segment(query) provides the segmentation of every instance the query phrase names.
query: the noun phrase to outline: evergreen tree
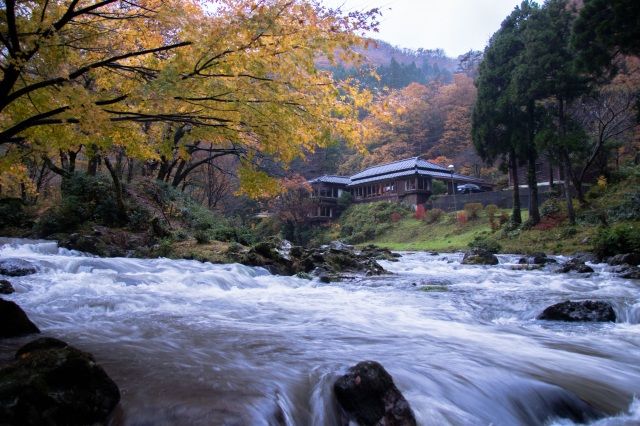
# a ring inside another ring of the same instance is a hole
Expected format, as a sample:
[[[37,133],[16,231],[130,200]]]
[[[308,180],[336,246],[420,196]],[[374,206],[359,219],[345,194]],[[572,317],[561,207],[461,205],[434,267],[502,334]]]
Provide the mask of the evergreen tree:
[[[501,27],[492,37],[484,53],[484,58],[480,65],[476,82],[478,93],[472,119],[472,136],[476,149],[483,160],[490,163],[499,158],[507,158],[514,188],[513,193],[513,204],[512,221],[517,224],[521,223],[521,213],[519,195],[519,184],[517,172],[518,159],[527,154],[527,150],[523,148],[523,141],[527,141],[527,123],[526,116],[520,108],[514,91],[513,78],[517,68],[521,65],[519,61],[525,47],[523,36],[523,24],[531,13],[532,4],[526,1],[518,7],[502,22]]]

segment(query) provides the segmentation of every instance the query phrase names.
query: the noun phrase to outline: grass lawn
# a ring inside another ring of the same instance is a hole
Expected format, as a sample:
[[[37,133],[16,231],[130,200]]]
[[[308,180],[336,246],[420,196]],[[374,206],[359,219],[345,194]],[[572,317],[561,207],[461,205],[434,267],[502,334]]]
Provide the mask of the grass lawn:
[[[470,243],[477,236],[482,236],[494,239],[502,246],[502,253],[528,253],[541,252],[557,254],[570,254],[578,252],[588,251],[592,248],[590,244],[595,230],[594,226],[578,226],[572,227],[562,224],[551,229],[542,229],[520,230],[509,233],[500,231],[492,231],[487,217],[482,213],[478,219],[469,221],[465,224],[455,223],[451,217],[444,217],[438,223],[428,224],[421,220],[410,218],[399,221],[389,231],[364,244],[373,244],[393,250],[404,251],[418,250],[423,251],[459,251],[468,249]],[[528,211],[522,211],[523,222],[528,219]]]

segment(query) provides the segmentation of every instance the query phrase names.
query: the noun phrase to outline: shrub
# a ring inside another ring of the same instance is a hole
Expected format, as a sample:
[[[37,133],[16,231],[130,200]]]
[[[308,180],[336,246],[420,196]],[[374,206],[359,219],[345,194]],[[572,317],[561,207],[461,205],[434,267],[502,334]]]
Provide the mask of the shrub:
[[[565,227],[567,228],[563,228],[560,233],[560,238],[569,238],[574,236],[577,235],[578,232],[576,228],[574,227]]]
[[[16,227],[20,227],[25,225],[30,221],[30,217],[25,211],[22,200],[18,198],[2,198],[0,201],[0,228],[15,226]]]
[[[461,212],[457,212],[456,217],[457,223],[461,225],[463,225],[467,223],[468,221],[468,219],[465,211],[459,211]]]
[[[468,203],[464,205],[464,210],[467,216],[467,219],[471,220],[475,220],[478,219],[479,215],[483,208],[483,205],[480,203]]]
[[[393,212],[391,215],[391,222],[395,223],[399,222],[402,218],[402,216],[397,212]]]
[[[635,220],[640,219],[640,191],[636,191],[625,194],[622,202],[618,205],[609,207],[606,212],[609,219],[614,221],[629,220]]]
[[[598,256],[603,257],[626,253],[640,253],[640,227],[628,224],[617,224],[608,228],[601,228],[597,234],[594,241],[594,251]]]
[[[439,195],[446,194],[447,192],[447,186],[444,182],[437,180],[433,180],[432,183],[432,194],[435,195]]]
[[[206,231],[202,230],[197,230],[194,234],[195,239],[198,244],[208,244],[211,240],[210,236]]]
[[[562,211],[561,202],[558,198],[548,198],[540,207],[540,213],[542,217],[546,217],[553,216],[558,214]]]
[[[427,211],[424,219],[426,223],[431,224],[438,222],[441,218],[444,213],[443,209],[435,208],[428,211]]]
[[[148,229],[152,216],[152,214],[146,209],[141,206],[135,206],[129,210],[128,218],[129,222],[128,225],[131,230],[138,231]]]
[[[351,205],[353,200],[353,197],[351,193],[346,191],[343,191],[337,201],[338,206],[344,209],[345,209]]]
[[[495,240],[491,238],[484,236],[477,236],[467,245],[472,249],[479,249],[487,251],[494,254],[500,252],[502,248],[500,244]]]
[[[498,210],[498,207],[494,204],[490,204],[485,207],[485,211],[489,220],[490,225],[492,229],[492,230],[496,230],[498,227],[495,216]]]
[[[503,211],[500,215],[498,219],[501,226],[509,222],[509,217],[507,213]]]
[[[339,236],[349,243],[359,243],[371,240],[387,230],[393,213],[397,213],[403,218],[408,216],[412,212],[409,208],[401,204],[385,202],[372,203],[351,205],[341,216],[339,221],[340,227],[340,231]]]
[[[494,204],[488,204],[484,209],[490,221],[494,219],[495,219],[495,215],[498,211],[498,206]]]

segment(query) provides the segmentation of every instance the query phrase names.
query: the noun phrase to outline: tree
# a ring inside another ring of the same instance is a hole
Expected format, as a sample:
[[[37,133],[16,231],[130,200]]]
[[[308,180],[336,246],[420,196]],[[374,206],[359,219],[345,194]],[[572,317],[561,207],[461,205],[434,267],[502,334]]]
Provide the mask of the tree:
[[[526,149],[523,154],[522,141],[527,141],[527,118],[516,99],[513,83],[513,76],[525,47],[523,36],[523,22],[531,15],[532,5],[526,1],[518,7],[503,21],[499,30],[492,37],[484,53],[484,57],[479,67],[479,73],[476,83],[478,94],[472,117],[472,136],[475,147],[481,158],[490,164],[499,158],[506,158],[512,178],[513,188],[513,202],[512,221],[517,224],[521,223],[521,211],[519,195],[519,184],[517,170],[519,157],[527,155]]]
[[[198,1],[131,0],[126,2],[69,0],[57,2],[5,2],[0,32],[5,54],[1,59],[0,143],[3,163],[10,164],[26,150],[40,153],[47,158],[57,155],[69,168],[53,166],[56,171],[67,174],[74,171],[70,154],[83,151],[92,158],[102,157],[108,169],[114,168],[108,155],[122,150],[131,158],[162,161],[162,155],[175,154],[178,185],[193,164],[189,156],[204,149],[210,152],[233,152],[244,159],[242,167],[253,168],[256,152],[285,162],[338,136],[354,144],[360,143],[359,111],[368,104],[370,96],[348,82],[335,82],[329,73],[318,70],[314,63],[318,55],[334,58],[338,50],[343,61],[357,58],[351,47],[361,42],[356,33],[372,27],[377,12],[343,14],[306,0],[217,1],[205,12]],[[261,173],[246,171],[244,177],[261,178]]]
[[[617,70],[616,59],[619,55],[629,55],[640,56],[640,24],[640,3],[634,0],[585,0],[574,26],[572,41],[574,46],[579,53],[578,60],[583,69],[592,72],[601,73],[607,69],[611,70],[614,75]]]

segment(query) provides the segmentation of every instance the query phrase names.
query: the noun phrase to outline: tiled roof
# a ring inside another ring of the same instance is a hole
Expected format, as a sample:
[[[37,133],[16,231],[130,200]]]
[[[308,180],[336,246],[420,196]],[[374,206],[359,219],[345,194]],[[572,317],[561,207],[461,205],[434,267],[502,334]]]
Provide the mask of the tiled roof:
[[[486,184],[483,180],[472,177],[456,174],[452,174],[449,172],[435,172],[430,170],[418,169],[410,169],[407,170],[381,175],[372,176],[368,178],[364,178],[356,181],[352,181],[347,186],[354,186],[362,184],[390,179],[392,179],[403,176],[408,176],[416,174],[423,176],[430,176],[434,178],[440,178],[444,180],[449,180],[453,179],[456,183],[465,182],[470,182],[482,184]]]
[[[448,172],[448,170],[441,166],[419,158],[420,157],[415,157],[411,158],[368,168],[350,177],[352,182],[358,181],[362,179],[366,179],[377,176],[412,170],[413,171],[420,169],[432,171]]]
[[[456,183],[465,182],[471,182],[483,185],[487,185],[483,180],[468,176],[452,173],[446,168],[439,165],[422,159],[417,157],[407,159],[370,167],[350,177],[330,175],[325,175],[309,181],[309,183],[330,183],[351,186],[390,179],[403,176],[416,175],[428,176],[445,180],[453,179]]]
[[[309,183],[327,183],[342,184],[346,185],[350,183],[350,181],[351,181],[349,177],[342,176],[328,175],[324,175],[317,178],[310,180]]]

